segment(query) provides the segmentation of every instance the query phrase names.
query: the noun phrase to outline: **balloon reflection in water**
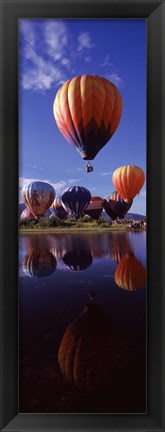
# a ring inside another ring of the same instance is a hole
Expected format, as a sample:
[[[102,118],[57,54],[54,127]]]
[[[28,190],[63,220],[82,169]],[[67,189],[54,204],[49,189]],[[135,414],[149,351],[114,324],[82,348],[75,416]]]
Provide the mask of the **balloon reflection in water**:
[[[30,277],[41,277],[48,276],[53,273],[56,269],[57,263],[56,259],[49,249],[49,241],[41,236],[42,237],[35,235],[30,238],[29,239],[29,243],[27,247],[27,253],[24,259],[22,264],[22,268],[25,274]]]
[[[88,251],[82,250],[76,251],[78,250],[72,250],[74,251],[67,252],[63,257],[63,261],[70,270],[75,271],[79,271],[87,269],[92,263],[92,256],[90,252]]]
[[[116,269],[114,277],[115,277],[115,281],[116,283],[119,287],[129,291],[135,291],[141,288],[144,288],[146,283],[146,270],[140,261],[136,258],[135,257],[133,253],[127,253],[125,257],[121,260]]]
[[[61,342],[58,354],[58,360],[61,371],[66,380],[76,386],[79,390],[86,391],[100,391],[104,392],[107,389],[114,388],[116,379],[123,381],[124,371],[127,359],[127,352],[125,340],[123,336],[114,326],[110,319],[102,312],[98,306],[92,303],[88,303],[85,307],[82,313],[67,328]]]
[[[112,259],[118,263],[124,258],[127,253],[132,253],[132,247],[129,240],[128,233],[124,232],[120,233],[116,233],[118,234],[112,233],[112,235],[110,237],[110,255]]]

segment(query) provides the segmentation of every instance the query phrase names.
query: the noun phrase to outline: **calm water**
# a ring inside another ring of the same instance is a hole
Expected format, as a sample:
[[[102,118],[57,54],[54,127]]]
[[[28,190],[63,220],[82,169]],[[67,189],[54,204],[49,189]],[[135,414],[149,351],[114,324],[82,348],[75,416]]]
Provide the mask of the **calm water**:
[[[20,301],[20,381],[20,412],[67,413],[85,412],[90,413],[146,413],[146,300],[145,279],[146,257],[146,232],[123,232],[123,233],[55,234],[51,235],[41,234],[20,235],[19,281]]]

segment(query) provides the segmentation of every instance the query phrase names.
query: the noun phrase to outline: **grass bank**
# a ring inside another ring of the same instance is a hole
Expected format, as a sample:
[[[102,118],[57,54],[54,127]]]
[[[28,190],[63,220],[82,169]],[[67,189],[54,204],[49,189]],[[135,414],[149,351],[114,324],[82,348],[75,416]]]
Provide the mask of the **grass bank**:
[[[22,233],[62,233],[67,232],[65,233],[73,232],[77,233],[82,232],[101,232],[120,231],[125,231],[129,229],[127,227],[123,225],[124,226],[115,226],[107,228],[102,228],[98,227],[94,228],[90,227],[83,227],[61,228],[63,227],[59,228],[55,227],[56,228],[39,228],[35,229],[27,228],[23,228],[19,229],[19,232]]]
[[[68,219],[64,221],[60,221],[59,219],[55,218],[51,219],[45,218],[38,220],[31,220],[24,222],[19,223],[19,229],[20,233],[64,233],[73,232],[77,233],[82,232],[100,232],[125,231],[130,229],[127,224],[117,224],[110,221],[105,220],[104,218],[100,217],[98,221],[94,220],[90,220],[84,217],[77,221],[74,219]]]

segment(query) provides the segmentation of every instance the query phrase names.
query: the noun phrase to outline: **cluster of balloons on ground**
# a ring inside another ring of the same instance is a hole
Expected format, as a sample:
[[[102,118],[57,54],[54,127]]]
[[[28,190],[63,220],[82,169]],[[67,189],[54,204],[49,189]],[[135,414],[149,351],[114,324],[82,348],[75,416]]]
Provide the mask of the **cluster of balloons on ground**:
[[[144,183],[145,178],[143,170],[136,166],[123,166],[115,170],[113,174],[112,179],[115,189],[113,193],[103,198],[96,196],[92,196],[89,190],[82,186],[72,186],[66,189],[62,195],[63,196],[57,196],[54,188],[48,183],[40,181],[31,182],[25,185],[22,189],[22,197],[26,208],[21,215],[21,220],[29,219],[33,217],[37,219],[43,217],[46,212],[50,210],[52,216],[56,216],[61,220],[67,217],[67,215],[71,215],[77,219],[86,214],[92,218],[97,220],[100,216],[103,208],[112,220],[119,218],[123,219],[133,203],[133,199],[140,191]]]

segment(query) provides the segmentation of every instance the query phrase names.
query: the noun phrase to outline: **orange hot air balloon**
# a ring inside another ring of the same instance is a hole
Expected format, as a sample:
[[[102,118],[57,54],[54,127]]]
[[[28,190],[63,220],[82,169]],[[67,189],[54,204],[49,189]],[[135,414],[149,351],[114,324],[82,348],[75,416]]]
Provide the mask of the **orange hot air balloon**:
[[[55,98],[53,109],[55,120],[60,131],[66,140],[73,145],[80,154],[83,159],[88,160],[92,160],[105,144],[109,141],[116,130],[119,124],[122,112],[122,101],[121,96],[116,86],[105,78],[100,77],[96,75],[81,75],[69,80],[59,89]]]
[[[115,188],[121,197],[127,202],[131,201],[140,191],[143,185],[145,180],[145,176],[144,171],[140,168],[136,166],[130,165],[126,165],[128,166],[123,166],[116,169],[113,174],[112,179],[113,184]]]
[[[146,278],[146,271],[144,267],[139,260],[135,257],[133,253],[130,252],[126,254],[126,255],[120,262],[117,267],[114,275],[116,284],[121,288],[122,288],[129,291],[135,291],[141,288],[145,288]]]

